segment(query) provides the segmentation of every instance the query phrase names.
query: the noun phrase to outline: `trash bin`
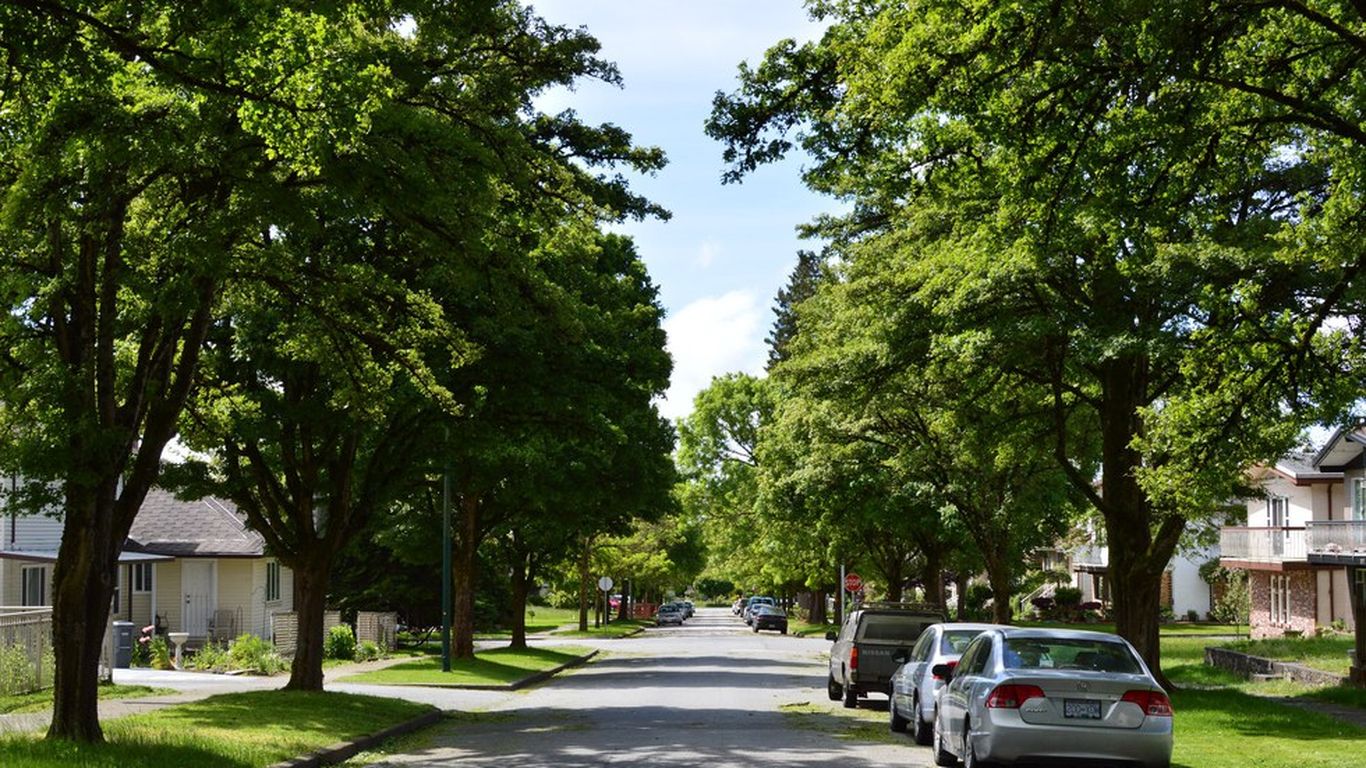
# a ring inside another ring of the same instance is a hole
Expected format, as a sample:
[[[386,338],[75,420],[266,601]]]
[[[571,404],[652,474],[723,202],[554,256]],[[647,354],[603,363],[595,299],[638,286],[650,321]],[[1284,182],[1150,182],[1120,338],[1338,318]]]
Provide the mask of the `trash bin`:
[[[113,667],[118,668],[130,668],[134,639],[133,634],[134,623],[127,621],[113,621],[112,626],[113,654]]]

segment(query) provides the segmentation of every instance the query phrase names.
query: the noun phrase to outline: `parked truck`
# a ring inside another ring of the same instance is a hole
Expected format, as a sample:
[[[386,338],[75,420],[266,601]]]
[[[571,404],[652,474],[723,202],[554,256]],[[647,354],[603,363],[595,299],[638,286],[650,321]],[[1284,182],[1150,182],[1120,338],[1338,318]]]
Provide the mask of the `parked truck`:
[[[943,607],[916,603],[871,603],[849,614],[839,632],[828,632],[826,638],[833,641],[829,662],[828,694],[831,700],[842,700],[846,708],[855,708],[859,698],[873,692],[890,696],[890,681],[899,664],[892,658],[899,649],[909,650],[927,627],[946,620]]]

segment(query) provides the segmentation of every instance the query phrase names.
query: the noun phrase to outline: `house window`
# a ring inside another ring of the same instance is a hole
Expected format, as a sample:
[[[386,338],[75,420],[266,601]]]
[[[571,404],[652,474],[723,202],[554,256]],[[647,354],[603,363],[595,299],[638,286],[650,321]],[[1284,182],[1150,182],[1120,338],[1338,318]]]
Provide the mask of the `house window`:
[[[1288,498],[1281,496],[1271,496],[1268,499],[1267,511],[1268,509],[1268,526],[1274,528],[1281,528],[1288,525]]]
[[[1356,520],[1366,520],[1366,478],[1354,478],[1352,482],[1352,496],[1351,519]]]
[[[1288,626],[1290,622],[1290,580],[1288,576],[1273,573],[1270,577],[1270,619],[1272,624],[1278,626]]]
[[[46,596],[47,576],[47,568],[41,567],[24,567],[21,571],[21,605],[26,606],[47,606]]]
[[[152,590],[153,564],[149,563],[137,563],[132,566],[133,580],[133,593],[148,593]]]
[[[280,601],[280,565],[277,560],[267,561],[266,568],[266,601],[271,602]]]

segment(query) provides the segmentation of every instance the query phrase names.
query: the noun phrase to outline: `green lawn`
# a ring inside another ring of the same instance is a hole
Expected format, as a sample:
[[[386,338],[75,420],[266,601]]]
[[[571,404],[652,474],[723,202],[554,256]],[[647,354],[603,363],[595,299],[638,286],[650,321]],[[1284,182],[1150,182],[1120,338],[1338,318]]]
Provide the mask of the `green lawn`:
[[[564,637],[602,638],[609,639],[623,637],[634,633],[641,627],[653,626],[654,622],[650,620],[629,620],[627,621],[616,621],[597,628],[591,626],[591,621],[587,631],[578,631],[576,622],[571,628],[564,628],[556,630],[551,634]]]
[[[0,737],[0,764],[8,768],[54,768],[74,766],[85,768],[163,768],[167,766],[220,766],[226,768],[254,768],[268,765],[342,741],[373,733],[431,711],[431,707],[392,699],[341,694],[270,691],[219,695],[200,701],[104,722],[106,745],[80,746],[63,742],[48,742],[32,736]]]
[[[1296,709],[1230,689],[1178,691],[1172,698],[1175,715],[1175,742],[1173,765],[1191,768],[1339,768],[1361,763],[1366,736],[1366,730],[1348,725],[1323,715]]]
[[[1241,626],[1207,623],[1171,622],[1159,625],[1159,633],[1164,636],[1179,636],[1246,635],[1246,626]],[[1050,627],[1097,631],[1113,633],[1117,630],[1113,623],[1070,623],[1031,621],[1017,622],[1017,626],[1032,627]]]
[[[35,693],[0,696],[0,714],[14,714],[47,711],[52,707],[53,693],[50,688]],[[136,685],[118,685],[109,684],[100,686],[98,693],[100,699],[132,699],[177,693],[173,689],[158,688]]]
[[[501,648],[478,652],[474,661],[453,659],[451,672],[442,672],[440,658],[426,657],[399,663],[382,669],[342,678],[340,682],[398,685],[505,685],[518,681],[535,673],[555,668],[589,652],[588,648],[565,646],[553,649],[545,648],[531,648],[524,650]]]

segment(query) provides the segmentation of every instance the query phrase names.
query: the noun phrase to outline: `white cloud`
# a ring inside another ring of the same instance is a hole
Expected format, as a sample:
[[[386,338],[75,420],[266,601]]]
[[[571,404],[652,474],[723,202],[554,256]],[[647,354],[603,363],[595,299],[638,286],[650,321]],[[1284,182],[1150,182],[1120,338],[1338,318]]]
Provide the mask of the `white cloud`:
[[[691,411],[693,398],[716,376],[737,371],[759,374],[763,371],[766,353],[762,330],[764,310],[752,292],[736,290],[717,297],[708,297],[692,302],[665,320],[664,325],[674,366],[670,387],[660,405],[661,414],[671,419],[683,416]]]
[[[701,268],[705,269],[711,266],[715,260],[721,249],[720,245],[711,241],[702,243],[699,249],[694,263]]]

